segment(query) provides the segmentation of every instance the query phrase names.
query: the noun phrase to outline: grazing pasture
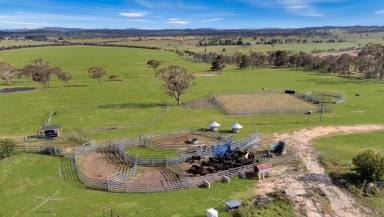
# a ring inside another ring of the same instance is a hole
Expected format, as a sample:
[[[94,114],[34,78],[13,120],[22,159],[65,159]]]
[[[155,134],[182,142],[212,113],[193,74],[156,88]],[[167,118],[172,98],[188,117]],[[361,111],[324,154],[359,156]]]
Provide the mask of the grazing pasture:
[[[372,133],[367,133],[348,135],[341,135],[325,138],[319,139],[314,142],[315,148],[324,153],[322,160],[326,167],[327,172],[331,173],[335,176],[339,176],[340,174],[347,173],[351,172],[352,165],[351,165],[353,157],[364,150],[371,149],[381,154],[384,154],[384,139],[383,132],[374,132]],[[377,209],[383,214],[384,212],[384,198],[381,194],[377,197],[362,197],[363,200]]]
[[[16,46],[33,45],[39,45],[52,44],[52,42],[38,41],[28,40],[20,39],[18,40],[11,39],[7,40],[0,40],[0,48],[3,47],[9,47]]]
[[[76,130],[92,139],[103,141],[114,138],[137,137],[140,133],[161,132],[179,129],[206,127],[210,121],[215,120],[222,124],[219,130],[228,130],[231,123],[238,121],[244,128],[238,136],[241,137],[256,131],[260,131],[265,134],[319,125],[319,114],[316,113],[308,119],[304,114],[298,113],[285,114],[229,115],[216,108],[191,108],[187,106],[175,106],[174,100],[165,96],[152,70],[147,68],[146,63],[149,59],[157,59],[163,61],[163,65],[176,64],[185,67],[192,73],[203,73],[209,70],[209,64],[198,63],[182,58],[171,52],[139,49],[78,46],[36,48],[0,51],[0,60],[8,61],[20,67],[37,58],[43,58],[54,66],[59,66],[72,74],[73,80],[66,86],[54,78],[50,88],[41,88],[31,91],[0,94],[0,136],[18,137],[34,133],[39,125],[42,117],[47,112],[56,112],[51,122],[61,124],[65,136]],[[68,181],[58,176],[58,168],[61,163],[61,158],[31,154],[21,154],[0,162],[0,216],[37,216],[36,212],[30,211],[40,202],[35,196],[47,196],[60,189],[58,197],[63,199],[54,204],[54,210],[57,216],[101,216],[102,211],[110,206],[122,216],[204,216],[206,208],[213,207],[220,211],[220,216],[229,217],[224,211],[223,203],[229,199],[249,199],[253,196],[255,180],[232,180],[230,184],[217,183],[212,185],[211,189],[194,189],[175,192],[148,194],[127,194],[109,193],[86,189],[76,181]],[[300,70],[281,68],[265,68],[237,70],[232,66],[227,66],[223,73],[216,76],[197,76],[196,83],[184,96],[183,102],[222,93],[258,91],[263,88],[280,89],[293,89],[301,92],[312,90],[343,92],[347,100],[342,104],[330,105],[331,112],[325,114],[322,124],[384,123],[384,112],[381,108],[384,102],[384,84],[378,81],[344,78]],[[105,68],[107,72],[100,85],[88,76],[87,69],[93,66],[100,66]],[[292,210],[289,204],[277,204],[283,209],[273,209],[266,213],[270,216],[278,216],[283,211]],[[14,86],[40,87],[40,85],[28,79],[17,80]],[[108,75],[118,75],[122,81],[108,81]],[[43,209],[37,215],[51,216]],[[164,101],[169,103],[168,109],[164,109]],[[5,87],[6,83],[1,83],[0,87]]]

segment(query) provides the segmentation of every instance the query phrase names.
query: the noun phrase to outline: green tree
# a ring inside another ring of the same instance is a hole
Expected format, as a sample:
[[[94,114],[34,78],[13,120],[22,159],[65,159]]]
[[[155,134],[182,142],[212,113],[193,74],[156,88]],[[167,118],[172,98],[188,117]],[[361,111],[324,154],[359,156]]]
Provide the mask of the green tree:
[[[8,139],[0,139],[0,159],[8,158],[16,153],[16,145],[15,141]]]
[[[148,68],[152,68],[154,72],[156,72],[158,68],[161,64],[163,62],[156,60],[152,59],[152,60],[147,61],[147,64]]]
[[[225,63],[224,56],[222,55],[218,55],[212,63],[211,66],[211,70],[214,71],[222,71],[225,67],[224,61]]]
[[[359,174],[362,179],[367,180],[374,181],[378,181],[382,179],[384,175],[384,157],[376,152],[372,150],[367,150],[360,153],[354,157],[352,161],[354,166],[354,171],[355,171]]]
[[[240,58],[239,66],[237,66],[241,69],[244,69],[250,66],[250,60],[248,56],[246,55],[242,55]]]

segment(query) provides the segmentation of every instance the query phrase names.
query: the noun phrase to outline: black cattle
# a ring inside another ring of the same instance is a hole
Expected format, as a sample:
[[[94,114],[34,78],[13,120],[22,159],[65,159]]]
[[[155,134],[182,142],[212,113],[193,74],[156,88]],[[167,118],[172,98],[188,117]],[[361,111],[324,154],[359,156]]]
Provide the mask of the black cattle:
[[[192,163],[193,163],[197,160],[199,163],[201,161],[202,157],[198,155],[193,155],[191,158]]]

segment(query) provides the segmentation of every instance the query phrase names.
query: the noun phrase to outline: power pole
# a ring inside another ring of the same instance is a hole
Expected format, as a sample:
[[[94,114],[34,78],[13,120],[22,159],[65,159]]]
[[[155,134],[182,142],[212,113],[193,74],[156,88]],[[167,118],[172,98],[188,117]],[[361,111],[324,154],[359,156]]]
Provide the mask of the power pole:
[[[32,210],[36,211],[39,208],[48,203],[49,211],[49,213],[51,213],[53,209],[52,208],[52,202],[54,201],[58,201],[62,199],[57,199],[55,198],[57,194],[58,194],[60,190],[57,190],[55,193],[48,197],[36,197],[38,198],[42,200],[43,200],[40,204],[32,209]]]
[[[322,119],[324,111],[324,101],[325,95],[322,96],[321,105],[321,109],[320,118],[320,122],[322,122]]]

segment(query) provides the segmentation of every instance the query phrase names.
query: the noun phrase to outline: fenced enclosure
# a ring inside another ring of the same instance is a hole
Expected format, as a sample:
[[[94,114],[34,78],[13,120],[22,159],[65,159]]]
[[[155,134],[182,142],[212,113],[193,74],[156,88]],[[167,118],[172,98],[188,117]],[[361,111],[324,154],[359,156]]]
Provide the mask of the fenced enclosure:
[[[305,113],[309,111],[313,111],[314,112],[319,111],[319,107],[315,105],[310,101],[306,101],[302,96],[303,95],[295,92],[297,91],[293,91],[290,95],[283,91],[262,90],[260,91],[239,93],[219,94],[212,97],[213,102],[216,104],[228,114],[235,115],[260,114],[288,113]]]
[[[257,163],[245,166],[231,169],[210,174],[203,176],[191,177],[183,178],[178,181],[162,181],[156,184],[136,184],[115,180],[108,182],[108,180],[100,180],[92,179],[87,177],[76,167],[76,172],[79,177],[79,180],[85,185],[90,188],[110,191],[117,192],[147,193],[156,192],[165,192],[204,186],[208,183],[211,183],[221,181],[226,177],[233,177],[238,176],[242,177],[242,174],[252,172],[254,167]],[[285,163],[289,163],[298,159],[298,154],[293,154],[293,155],[280,158],[270,159],[265,159],[258,163],[270,162],[275,165]]]
[[[252,134],[245,138],[241,139],[237,139],[230,137],[214,132],[202,132],[193,128],[192,130],[183,130],[175,131],[169,134],[163,134],[151,136],[146,136],[146,142],[152,138],[164,137],[168,137],[170,135],[175,135],[179,133],[192,132],[198,134],[202,134],[210,136],[214,138],[218,138],[219,140],[212,144],[199,145],[200,146],[193,147],[174,156],[160,157],[148,157],[133,155],[126,151],[126,149],[132,146],[139,147],[144,147],[146,144],[141,144],[134,140],[127,139],[123,140],[116,140],[110,141],[110,147],[125,163],[133,165],[134,164],[141,166],[159,167],[163,167],[172,166],[184,162],[189,159],[193,156],[213,156],[213,152],[212,145],[215,144],[229,144],[232,150],[239,149],[245,149],[259,145],[261,141],[261,134]]]

